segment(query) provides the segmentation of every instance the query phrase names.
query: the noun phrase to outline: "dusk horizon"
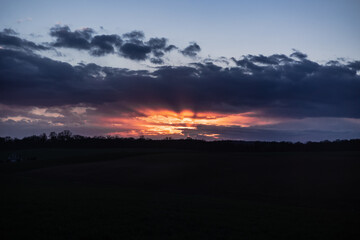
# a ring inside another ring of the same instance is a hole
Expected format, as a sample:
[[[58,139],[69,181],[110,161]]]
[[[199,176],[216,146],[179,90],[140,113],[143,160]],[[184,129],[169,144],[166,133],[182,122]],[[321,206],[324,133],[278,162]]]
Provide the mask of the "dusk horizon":
[[[306,19],[298,20],[296,14],[291,18],[288,14],[292,7],[281,1],[273,6],[234,4],[239,9],[259,10],[278,26],[273,26],[274,35],[266,35],[268,20],[250,21],[254,16],[244,12],[240,15],[223,15],[216,17],[218,24],[223,24],[223,29],[213,22],[216,15],[203,15],[204,19],[214,23],[214,32],[208,31],[211,26],[199,20],[192,10],[188,13],[199,21],[193,24],[203,27],[204,36],[195,33],[188,23],[172,19],[178,26],[178,33],[171,24],[152,25],[143,20],[136,24],[114,23],[95,15],[88,24],[84,21],[63,17],[59,12],[51,17],[44,13],[51,5],[43,5],[28,11],[23,8],[16,8],[16,3],[8,2],[7,7],[14,10],[2,13],[0,40],[0,136],[22,137],[69,129],[75,134],[94,136],[145,137],[155,139],[189,137],[210,140],[311,141],[360,138],[360,51],[358,44],[350,45],[360,41],[360,34],[353,19],[360,20],[352,10],[360,8],[358,4],[349,1],[341,6],[337,1],[328,3],[326,8],[315,4]],[[302,24],[315,17],[315,9],[322,10],[323,21],[313,25]],[[334,15],[340,20],[329,29],[324,28],[327,19],[331,23]],[[194,4],[194,8],[215,11],[215,5],[209,6]],[[144,5],[144,19],[149,13],[155,6]],[[292,24],[301,35],[294,37],[288,27]],[[170,10],[166,4],[157,6],[160,12]],[[162,15],[152,15],[154,23],[162,20]],[[339,45],[334,48],[335,41],[327,37],[329,30]],[[111,16],[110,19],[123,18],[128,14],[123,11],[123,15]],[[240,35],[236,30],[241,25],[245,31]],[[284,18],[271,14],[284,12]],[[225,7],[224,11],[234,12],[229,8]],[[298,5],[301,10],[307,5]],[[340,19],[346,13],[347,19]],[[327,50],[322,52],[320,45]],[[74,9],[82,5],[75,4]],[[262,33],[263,40],[258,41]],[[136,7],[129,3],[129,8]],[[250,25],[243,25],[248,20]],[[98,19],[98,25],[93,24]]]
[[[360,0],[232,0],[182,1],[162,0],[62,0],[2,0],[0,6],[0,164],[1,214],[0,239],[156,239],[177,240],[260,239],[293,240],[315,239],[319,240],[360,239],[360,27]]]

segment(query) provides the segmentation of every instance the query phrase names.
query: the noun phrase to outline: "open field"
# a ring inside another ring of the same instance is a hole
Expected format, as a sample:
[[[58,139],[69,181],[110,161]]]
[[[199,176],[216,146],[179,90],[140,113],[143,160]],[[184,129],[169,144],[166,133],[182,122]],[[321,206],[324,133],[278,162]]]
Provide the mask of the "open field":
[[[360,174],[360,152],[254,153],[212,153],[174,150],[94,149],[38,149],[21,151],[22,155],[37,156],[36,160],[27,162],[1,164],[0,183],[2,194],[0,205],[1,217],[1,239],[27,238],[48,239],[224,239],[358,239],[360,235]],[[2,152],[0,156],[6,156],[8,152]]]

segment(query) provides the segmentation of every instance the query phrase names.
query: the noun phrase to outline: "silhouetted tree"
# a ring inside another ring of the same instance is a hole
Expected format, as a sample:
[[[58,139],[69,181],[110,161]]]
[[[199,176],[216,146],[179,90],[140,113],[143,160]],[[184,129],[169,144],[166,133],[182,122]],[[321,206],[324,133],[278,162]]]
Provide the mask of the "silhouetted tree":
[[[49,137],[50,140],[53,141],[57,140],[57,133],[55,132],[50,132]]]
[[[60,132],[57,137],[60,141],[69,141],[71,139],[72,135],[71,131],[67,130],[63,130],[65,131]]]
[[[42,143],[45,143],[47,140],[48,139],[46,134],[44,133],[39,136],[39,137]]]
[[[185,139],[172,139],[169,136],[162,140],[157,140],[147,139],[143,136],[137,139],[131,138],[125,138],[106,136],[86,137],[79,135],[73,135],[69,130],[65,130],[59,133],[51,132],[48,137],[44,134],[29,136],[22,139],[8,137],[0,137],[0,149],[17,149],[33,147],[70,147],[74,148],[78,147],[91,148],[95,147],[98,148],[118,147],[135,148],[159,148],[186,149],[206,151],[223,151],[246,152],[260,152],[297,151],[301,152],[306,151],[359,151],[360,147],[360,139],[328,141],[303,143],[299,142],[294,143],[290,142],[274,142],[248,141],[233,141],[229,140],[219,141],[209,141],[193,139],[189,137]]]

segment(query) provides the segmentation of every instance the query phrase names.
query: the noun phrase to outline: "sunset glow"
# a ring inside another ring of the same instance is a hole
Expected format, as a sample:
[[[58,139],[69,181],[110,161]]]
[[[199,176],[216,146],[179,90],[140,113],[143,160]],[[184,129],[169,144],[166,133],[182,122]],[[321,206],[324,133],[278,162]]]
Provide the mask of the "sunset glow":
[[[346,4],[342,1],[285,1],[256,3],[252,1],[214,1],[210,4],[203,4],[199,1],[148,2],[114,1],[109,4],[97,3],[85,3],[91,14],[84,12],[83,1],[35,2],[5,0],[0,28],[0,136],[21,137],[68,130],[76,135],[93,136],[143,137],[153,139],[176,138],[195,138],[210,140],[315,141],[360,138],[360,132],[360,61],[358,21],[360,23],[359,5],[352,0]]]
[[[108,134],[124,137],[135,137],[141,135],[150,136],[167,135],[173,135],[176,137],[184,137],[185,135],[182,131],[190,129],[197,129],[197,126],[201,125],[216,126],[233,126],[244,127],[259,126],[278,123],[281,120],[271,119],[267,119],[256,117],[254,112],[249,112],[238,114],[224,114],[212,112],[202,112],[196,113],[189,110],[185,110],[178,113],[170,110],[154,110],[148,109],[144,110],[136,110],[143,116],[120,118],[107,118],[101,119],[101,123],[108,127],[131,128],[131,131],[121,132],[116,131]],[[218,134],[203,134],[203,136],[214,138],[218,138]]]

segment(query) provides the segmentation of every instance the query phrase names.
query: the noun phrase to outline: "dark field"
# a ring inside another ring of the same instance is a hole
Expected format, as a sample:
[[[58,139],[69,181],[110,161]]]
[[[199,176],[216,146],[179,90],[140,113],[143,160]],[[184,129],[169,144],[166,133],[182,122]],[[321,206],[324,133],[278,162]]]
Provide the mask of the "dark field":
[[[18,163],[0,163],[1,208],[0,239],[216,239],[360,239],[360,152],[254,153],[240,153],[222,152],[212,153],[174,150],[104,149],[40,149],[20,151],[25,156],[36,156],[36,160],[26,161]],[[2,151],[0,157],[4,158],[8,156],[8,151]]]

